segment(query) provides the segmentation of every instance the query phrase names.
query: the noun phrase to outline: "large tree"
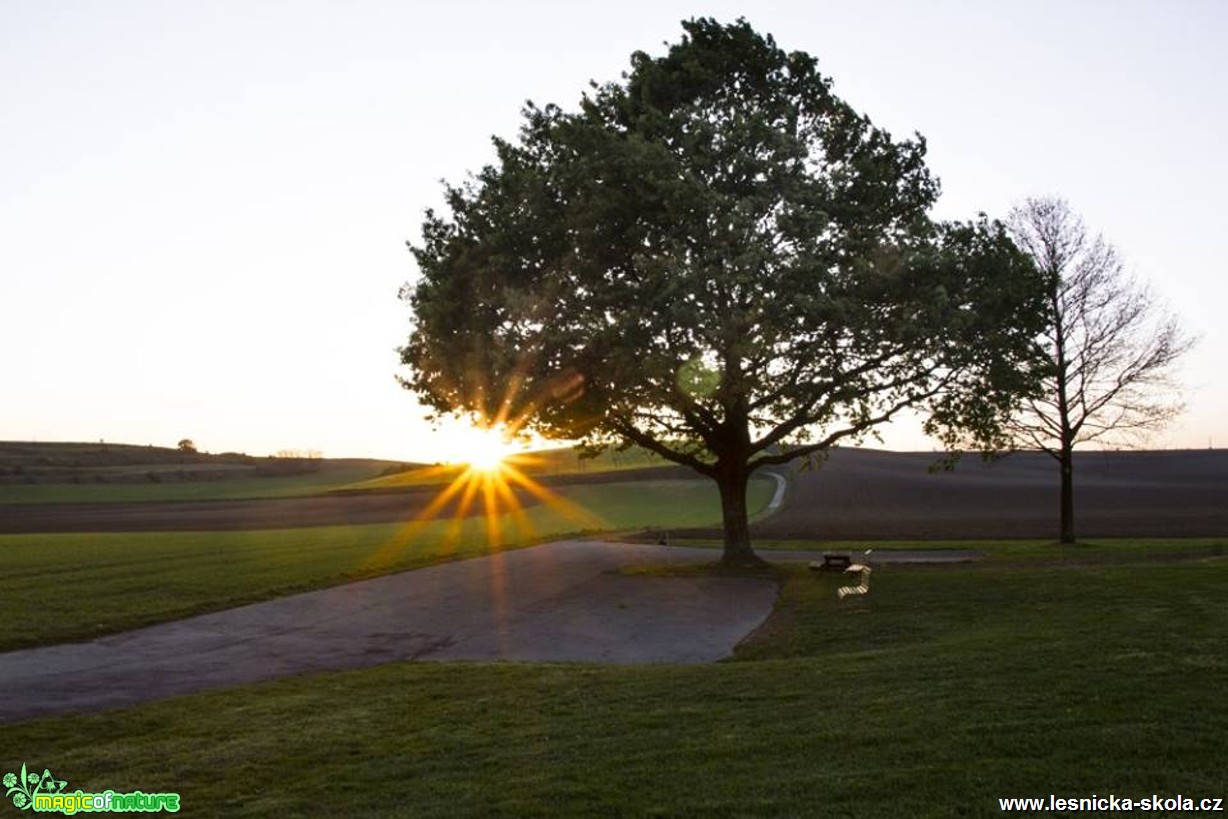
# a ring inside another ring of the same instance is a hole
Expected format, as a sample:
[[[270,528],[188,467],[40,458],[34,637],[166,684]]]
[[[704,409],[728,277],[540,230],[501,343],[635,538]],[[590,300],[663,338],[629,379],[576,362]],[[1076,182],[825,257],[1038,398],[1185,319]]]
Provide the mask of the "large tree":
[[[1040,341],[1049,366],[1042,390],[1026,401],[1007,426],[1017,444],[1041,449],[1058,461],[1060,473],[1060,542],[1074,544],[1074,446],[1090,442],[1121,443],[1163,427],[1182,409],[1172,379],[1174,362],[1192,347],[1193,340],[1182,331],[1176,317],[1160,308],[1148,290],[1127,278],[1115,249],[1099,236],[1092,236],[1065,200],[1052,196],[1027,199],[1010,212],[1008,223],[1014,240],[1032,259],[1045,280],[1045,328]]]
[[[749,538],[746,502],[747,479],[760,467],[820,455],[838,442],[857,439],[909,407],[926,411],[929,430],[954,441],[960,432],[989,447],[1002,443],[1000,424],[1031,379],[1040,290],[1035,270],[996,223],[936,224],[926,216],[939,190],[924,164],[924,140],[897,141],[835,96],[810,55],[782,50],[743,21],[728,26],[704,19],[683,23],[687,35],[659,58],[637,51],[621,81],[594,86],[575,112],[528,103],[518,141],[494,140],[498,159],[464,184],[446,189],[447,214],[428,212],[420,244],[410,244],[422,276],[402,290],[416,321],[401,356],[410,369],[403,382],[433,408],[599,445],[636,444],[715,479],[722,501],[726,564],[757,563]]]

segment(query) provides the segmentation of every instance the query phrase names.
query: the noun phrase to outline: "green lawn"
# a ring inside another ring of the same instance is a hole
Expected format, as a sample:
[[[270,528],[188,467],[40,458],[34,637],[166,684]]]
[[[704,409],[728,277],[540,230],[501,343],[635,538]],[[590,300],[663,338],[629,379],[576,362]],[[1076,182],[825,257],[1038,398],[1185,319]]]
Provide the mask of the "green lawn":
[[[2,771],[45,765],[75,788],[181,792],[185,814],[237,816],[763,816],[936,817],[1001,815],[997,798],[1019,796],[1223,796],[1228,748],[1228,558],[1212,557],[1165,562],[1128,549],[1120,556],[1059,567],[997,561],[951,567],[884,567],[874,575],[870,596],[836,601],[837,577],[779,569],[784,586],[777,614],[730,662],[707,666],[601,667],[572,665],[398,664],[367,670],[295,678],[93,716],[47,719],[6,727]]]
[[[408,526],[399,524],[230,532],[180,532],[0,535],[0,650],[94,636],[366,577],[533,543],[583,531],[709,525],[719,519],[719,500],[712,482],[705,480],[668,480],[586,485],[558,488],[564,506],[535,505],[518,514],[506,514],[496,521],[497,536],[491,537],[485,519],[443,520]],[[769,480],[752,481],[748,502],[752,511],[766,505],[774,488]]]

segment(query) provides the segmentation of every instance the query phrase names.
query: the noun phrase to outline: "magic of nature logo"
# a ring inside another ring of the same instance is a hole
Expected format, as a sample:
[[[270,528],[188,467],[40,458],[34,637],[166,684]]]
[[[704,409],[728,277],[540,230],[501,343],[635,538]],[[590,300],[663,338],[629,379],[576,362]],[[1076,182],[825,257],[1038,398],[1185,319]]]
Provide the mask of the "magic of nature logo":
[[[70,815],[80,812],[178,812],[180,808],[180,797],[178,793],[146,793],[141,791],[123,792],[108,789],[98,793],[86,793],[81,790],[67,791],[67,781],[55,777],[46,767],[41,774],[31,770],[23,763],[20,772],[5,773],[0,781],[6,789],[5,797],[10,797],[15,808],[40,812],[52,812]]]

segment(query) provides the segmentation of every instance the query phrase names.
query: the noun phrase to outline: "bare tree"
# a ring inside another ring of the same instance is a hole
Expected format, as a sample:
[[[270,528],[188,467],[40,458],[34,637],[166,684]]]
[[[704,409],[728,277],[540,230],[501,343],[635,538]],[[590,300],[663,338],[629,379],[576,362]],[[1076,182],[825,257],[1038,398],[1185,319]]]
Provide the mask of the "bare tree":
[[[1010,430],[1016,445],[1037,447],[1059,461],[1061,476],[1060,542],[1074,543],[1073,448],[1086,442],[1133,443],[1147,433],[1160,429],[1183,409],[1172,378],[1173,363],[1193,346],[1194,340],[1182,330],[1175,316],[1160,307],[1147,289],[1125,275],[1117,251],[1100,236],[1090,236],[1082,221],[1060,197],[1030,198],[1012,210],[1007,223],[1017,245],[1029,254],[1048,283],[1048,327],[1040,340],[1049,365],[1044,392],[1027,400],[1011,422]]]

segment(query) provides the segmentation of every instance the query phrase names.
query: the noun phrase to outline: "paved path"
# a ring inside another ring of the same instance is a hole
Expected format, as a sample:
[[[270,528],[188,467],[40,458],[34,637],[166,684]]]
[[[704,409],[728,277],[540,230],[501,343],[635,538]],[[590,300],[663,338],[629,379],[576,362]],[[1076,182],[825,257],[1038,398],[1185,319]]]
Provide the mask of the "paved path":
[[[705,663],[722,658],[770,613],[777,591],[773,582],[751,578],[626,576],[612,573],[627,566],[711,562],[717,554],[713,550],[582,541],[564,541],[325,589],[93,640],[0,654],[0,724],[46,715],[92,711],[293,674],[372,665],[401,660],[502,660],[619,663]]]
[[[945,564],[974,562],[986,558],[984,551],[968,549],[877,549],[870,542],[864,549],[796,550],[797,551],[760,549],[757,553],[769,562],[782,561],[812,561],[821,560],[825,554],[847,554],[854,562],[871,564],[871,566],[883,564]]]
[[[636,565],[676,565],[712,562],[717,550],[585,541],[563,541],[325,589],[93,640],[0,654],[0,724],[41,716],[99,710],[289,675],[407,660],[451,660],[622,663],[704,663],[720,659],[770,614],[776,595],[775,583],[764,579],[721,577],[659,577],[616,574],[617,570]],[[982,556],[970,551],[873,552],[872,563],[968,561]],[[823,552],[760,551],[769,560],[814,560]]]

